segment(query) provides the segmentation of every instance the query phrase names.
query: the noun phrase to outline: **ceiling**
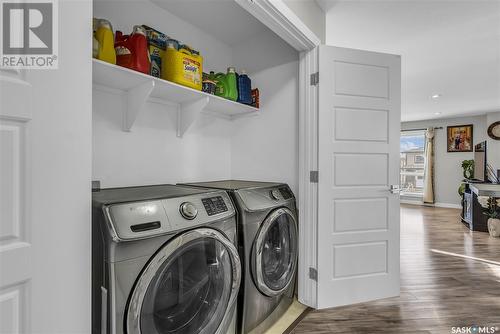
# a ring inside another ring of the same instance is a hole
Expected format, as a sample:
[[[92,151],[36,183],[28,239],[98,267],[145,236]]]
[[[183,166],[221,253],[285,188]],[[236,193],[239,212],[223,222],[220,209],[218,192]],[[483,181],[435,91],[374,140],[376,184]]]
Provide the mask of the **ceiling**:
[[[218,40],[229,46],[232,46],[266,30],[266,27],[233,0],[213,0],[209,1],[203,0],[187,0],[183,1],[175,0],[151,0],[157,5],[182,19],[191,23],[213,36],[216,36]]]
[[[500,110],[500,1],[475,0],[445,1],[411,0],[373,1],[345,1],[316,0],[327,14],[326,33],[327,44],[346,47],[398,54],[402,55],[402,121],[418,120],[466,115],[477,115]],[[441,95],[436,100],[430,97],[436,94]]]

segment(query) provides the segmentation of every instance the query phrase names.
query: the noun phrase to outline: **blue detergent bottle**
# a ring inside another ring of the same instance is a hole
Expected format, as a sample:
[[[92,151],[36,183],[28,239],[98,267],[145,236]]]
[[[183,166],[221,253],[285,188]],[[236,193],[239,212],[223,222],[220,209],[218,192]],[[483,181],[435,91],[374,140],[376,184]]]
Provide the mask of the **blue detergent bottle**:
[[[246,104],[252,104],[251,87],[251,80],[247,75],[245,70],[242,70],[240,74],[237,76],[238,92],[238,102]]]

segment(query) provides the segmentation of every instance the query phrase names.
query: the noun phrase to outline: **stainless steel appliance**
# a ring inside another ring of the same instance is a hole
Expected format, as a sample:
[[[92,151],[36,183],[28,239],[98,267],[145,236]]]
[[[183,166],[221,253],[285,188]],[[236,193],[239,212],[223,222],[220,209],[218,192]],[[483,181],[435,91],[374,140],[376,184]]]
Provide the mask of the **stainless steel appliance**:
[[[229,180],[186,184],[192,186],[213,189],[225,190],[229,192],[236,206],[238,214],[238,242],[243,271],[243,281],[238,306],[239,317],[238,326],[241,333],[262,333],[274,323],[286,310],[293,301],[296,277],[297,255],[298,244],[297,235],[298,228],[294,194],[286,184],[248,181]]]
[[[235,209],[227,193],[223,191],[196,189],[171,185],[107,189],[93,193],[92,317],[93,333],[133,334],[194,333],[235,333],[236,303],[241,277],[241,265],[235,244],[236,238]]]

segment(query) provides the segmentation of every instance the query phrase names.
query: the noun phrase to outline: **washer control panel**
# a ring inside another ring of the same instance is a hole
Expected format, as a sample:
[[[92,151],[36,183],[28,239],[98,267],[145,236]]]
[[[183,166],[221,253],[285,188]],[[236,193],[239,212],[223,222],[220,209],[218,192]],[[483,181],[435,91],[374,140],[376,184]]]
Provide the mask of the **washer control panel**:
[[[183,202],[180,207],[179,210],[181,214],[185,219],[192,220],[197,217],[198,211],[196,207],[193,203],[189,202]]]
[[[216,197],[204,198],[203,197],[202,202],[208,215],[208,216],[212,216],[216,214],[217,214],[229,211],[224,200],[221,196],[214,196]]]
[[[224,191],[212,190],[208,192],[176,197],[169,197],[161,199],[130,202],[122,202],[105,205],[103,208],[111,230],[113,239],[117,242],[147,238],[208,224],[225,219],[235,219],[235,209],[228,194]]]

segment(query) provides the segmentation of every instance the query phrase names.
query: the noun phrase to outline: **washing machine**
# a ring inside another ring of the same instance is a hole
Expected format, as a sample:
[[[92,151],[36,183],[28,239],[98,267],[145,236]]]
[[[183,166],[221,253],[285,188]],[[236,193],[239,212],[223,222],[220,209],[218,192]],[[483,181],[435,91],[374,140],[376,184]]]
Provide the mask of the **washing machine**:
[[[243,278],[238,305],[239,310],[238,323],[238,329],[240,333],[262,333],[272,325],[288,308],[293,301],[296,279],[298,241],[297,236],[298,231],[295,198],[288,185],[280,183],[257,182],[251,181],[229,180],[211,182],[191,183],[186,185],[210,189],[216,189],[228,191],[235,203],[238,214],[238,238],[239,252],[243,269]]]
[[[235,209],[227,192],[215,190],[204,190],[172,185],[152,186],[106,189],[93,193],[92,306],[92,332],[104,334],[150,334],[187,333],[222,334],[235,332],[237,299],[241,276],[241,265],[236,246],[236,222]]]

